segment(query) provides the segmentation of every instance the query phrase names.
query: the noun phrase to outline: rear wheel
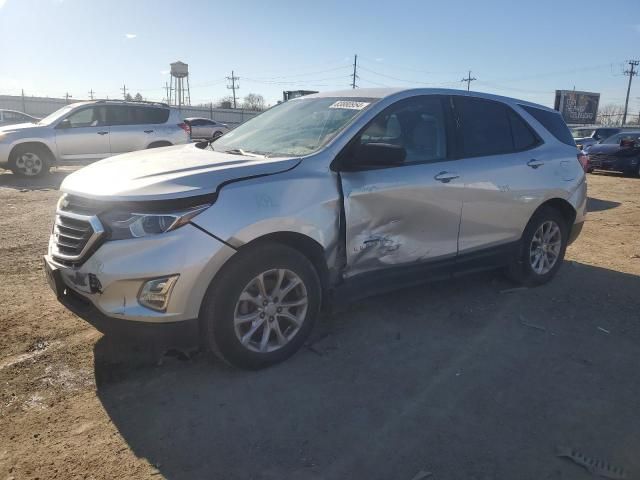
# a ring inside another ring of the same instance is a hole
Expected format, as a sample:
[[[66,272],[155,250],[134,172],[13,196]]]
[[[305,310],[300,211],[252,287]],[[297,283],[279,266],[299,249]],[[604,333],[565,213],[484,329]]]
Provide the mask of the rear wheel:
[[[228,363],[237,367],[253,369],[263,368],[285,360],[296,352],[302,345],[311,331],[320,308],[321,290],[318,275],[310,261],[297,250],[278,244],[265,244],[239,252],[220,273],[209,288],[200,312],[200,322],[205,335],[206,346],[215,354]]]
[[[568,240],[568,228],[565,218],[555,209],[548,207],[543,207],[534,214],[524,231],[519,247],[510,264],[508,270],[509,277],[518,282],[530,286],[541,285],[551,280],[555,275],[563,262]]]
[[[23,177],[40,177],[49,174],[52,159],[49,151],[44,147],[36,145],[17,146],[11,154],[10,163],[10,168],[14,174]]]

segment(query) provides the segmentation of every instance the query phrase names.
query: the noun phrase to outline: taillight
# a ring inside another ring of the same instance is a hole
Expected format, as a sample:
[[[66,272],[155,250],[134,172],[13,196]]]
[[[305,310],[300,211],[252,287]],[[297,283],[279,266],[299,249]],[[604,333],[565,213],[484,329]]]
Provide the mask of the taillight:
[[[581,152],[577,154],[577,158],[582,167],[585,172],[588,170],[589,157],[586,153],[582,152]]]
[[[189,125],[185,123],[181,123],[177,125],[184,130],[190,137],[191,134],[191,129]]]

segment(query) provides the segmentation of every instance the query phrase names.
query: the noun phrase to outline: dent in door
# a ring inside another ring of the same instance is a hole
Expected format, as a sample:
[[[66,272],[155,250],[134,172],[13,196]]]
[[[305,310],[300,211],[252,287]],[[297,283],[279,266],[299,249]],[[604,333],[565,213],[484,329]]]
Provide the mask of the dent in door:
[[[376,186],[367,186],[362,195],[354,194],[345,197],[345,208],[349,221],[347,227],[347,254],[350,266],[346,275],[350,275],[383,267],[419,261],[431,255],[431,249],[424,244],[424,227],[418,219],[423,215],[424,205],[419,202],[413,204],[409,201],[405,202],[402,211],[398,212],[398,201],[391,192],[377,191]]]

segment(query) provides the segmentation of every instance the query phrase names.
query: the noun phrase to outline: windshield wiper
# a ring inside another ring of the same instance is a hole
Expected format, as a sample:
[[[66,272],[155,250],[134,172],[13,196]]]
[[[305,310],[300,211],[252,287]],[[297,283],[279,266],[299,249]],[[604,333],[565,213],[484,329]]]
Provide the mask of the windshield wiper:
[[[257,157],[259,158],[264,157],[266,158],[266,155],[261,154],[256,152],[246,151],[240,148],[233,148],[235,149],[226,150],[222,153],[226,153],[235,155],[239,155]]]

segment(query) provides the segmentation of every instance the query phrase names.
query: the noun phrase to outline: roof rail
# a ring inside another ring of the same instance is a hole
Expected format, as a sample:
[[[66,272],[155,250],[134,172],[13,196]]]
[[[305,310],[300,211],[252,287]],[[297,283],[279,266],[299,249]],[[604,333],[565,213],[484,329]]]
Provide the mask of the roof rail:
[[[108,99],[100,99],[93,101],[96,103],[103,103],[126,104],[133,104],[154,105],[166,107],[170,107],[170,105],[166,103],[162,102],[153,101],[135,100],[130,100]]]

